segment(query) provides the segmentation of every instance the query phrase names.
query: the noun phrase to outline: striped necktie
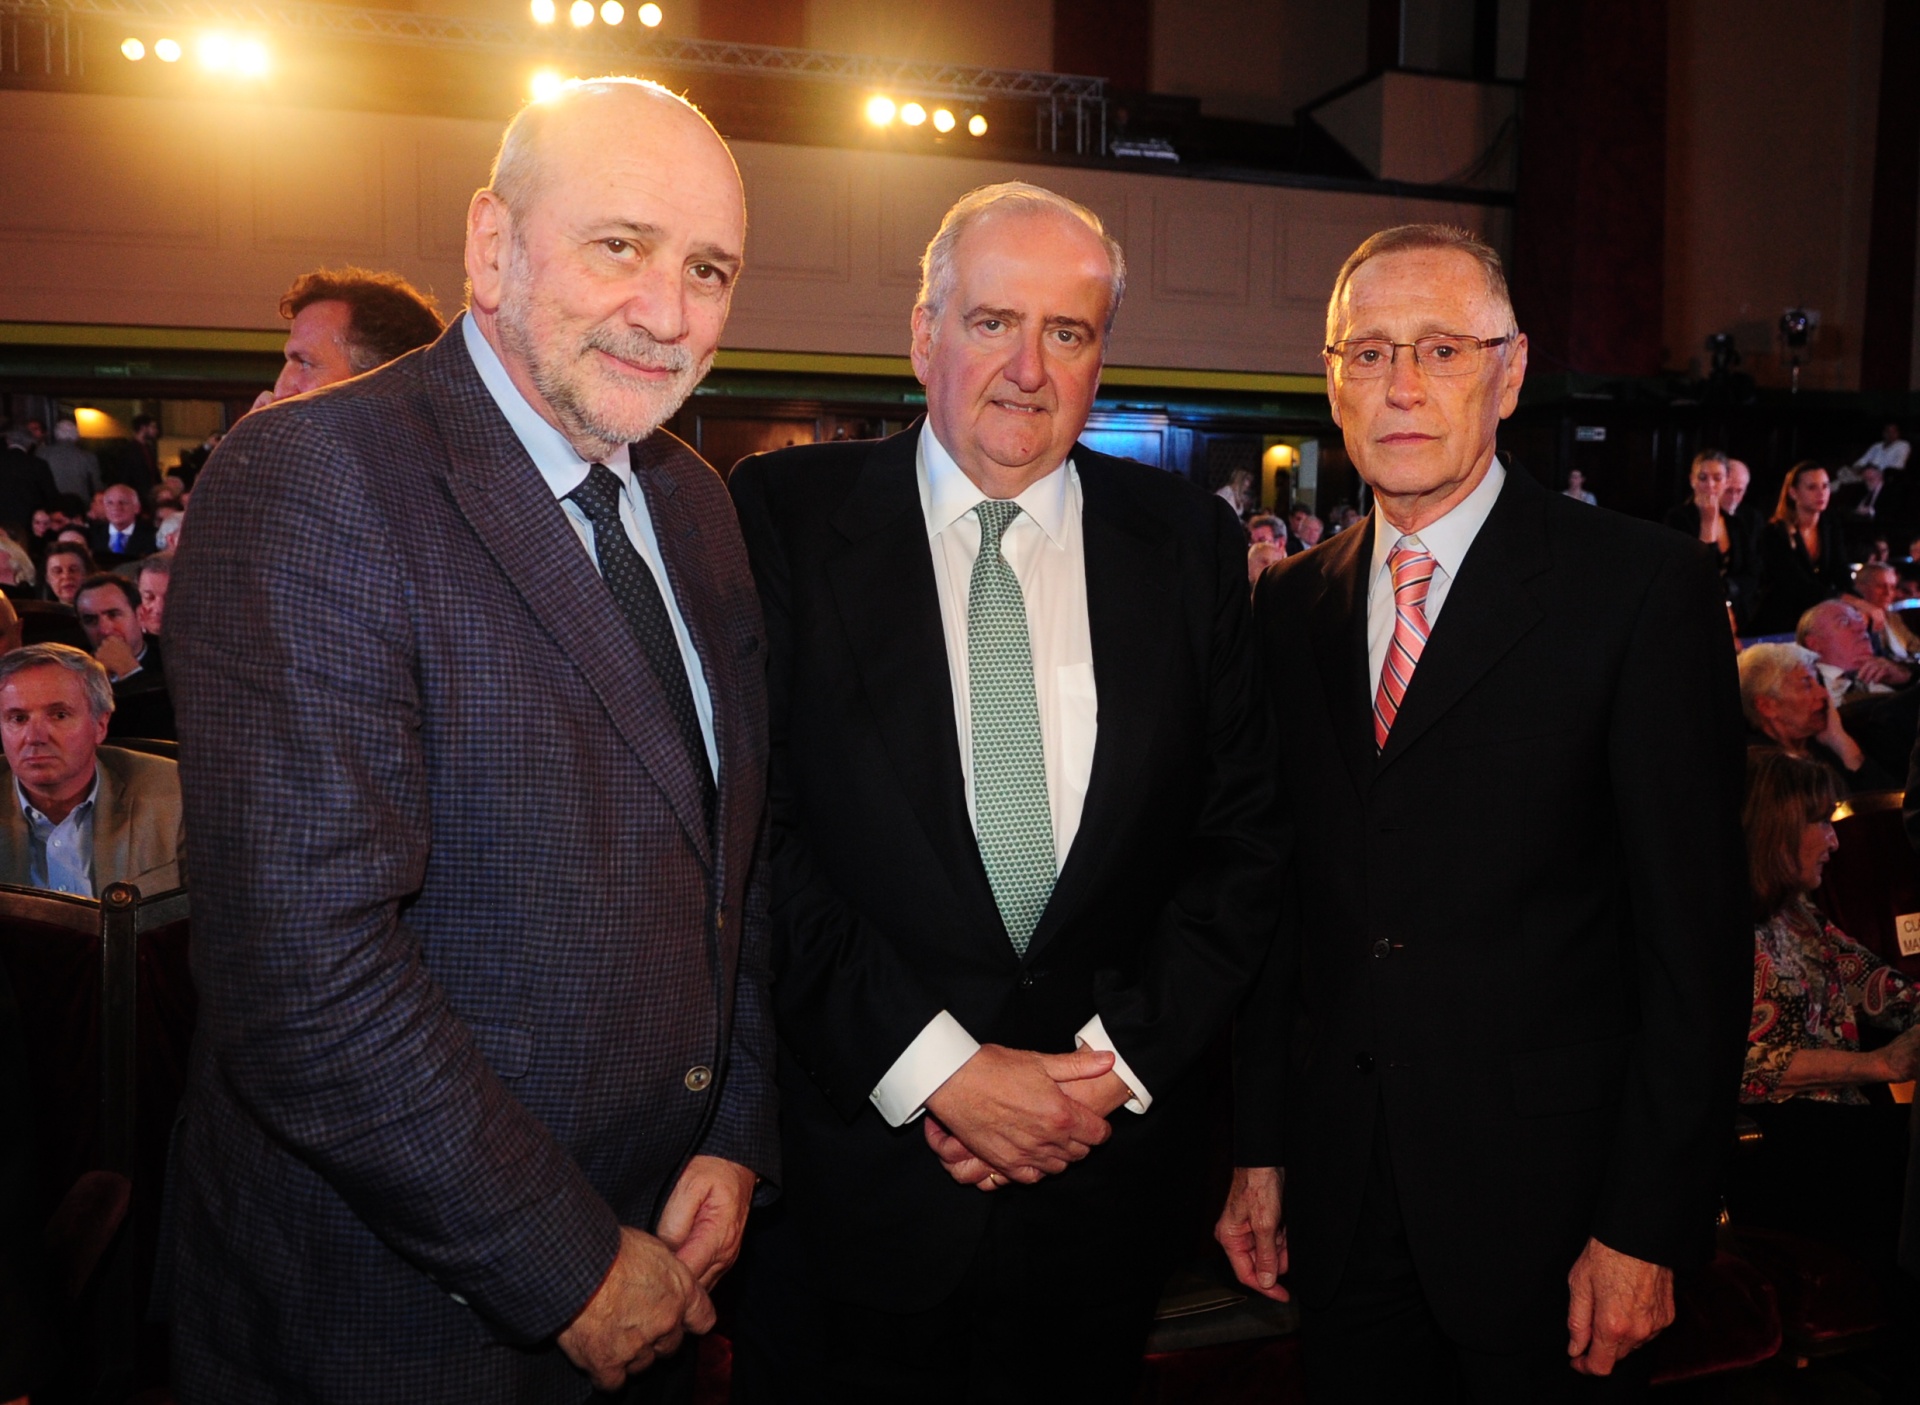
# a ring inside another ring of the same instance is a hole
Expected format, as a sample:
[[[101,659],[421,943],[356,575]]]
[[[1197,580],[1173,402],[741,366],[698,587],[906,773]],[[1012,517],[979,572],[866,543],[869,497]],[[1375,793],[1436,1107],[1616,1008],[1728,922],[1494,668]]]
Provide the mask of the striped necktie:
[[[1384,748],[1431,629],[1424,609],[1436,563],[1425,550],[1396,543],[1389,554],[1388,563],[1393,579],[1395,610],[1394,629],[1381,673],[1374,705],[1374,732],[1377,750]]]

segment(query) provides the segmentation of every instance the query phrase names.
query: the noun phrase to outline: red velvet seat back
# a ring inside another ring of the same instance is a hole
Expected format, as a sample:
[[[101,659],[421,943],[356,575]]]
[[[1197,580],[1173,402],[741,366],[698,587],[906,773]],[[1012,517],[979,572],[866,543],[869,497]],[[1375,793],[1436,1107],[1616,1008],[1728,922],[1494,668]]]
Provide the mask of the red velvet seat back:
[[[1912,978],[1920,979],[1920,954],[1902,957],[1895,924],[1901,915],[1920,916],[1920,859],[1910,847],[1903,826],[1899,792],[1856,796],[1842,806],[1834,825],[1840,844],[1828,865],[1823,886],[1813,895],[1818,905],[1840,929]]]

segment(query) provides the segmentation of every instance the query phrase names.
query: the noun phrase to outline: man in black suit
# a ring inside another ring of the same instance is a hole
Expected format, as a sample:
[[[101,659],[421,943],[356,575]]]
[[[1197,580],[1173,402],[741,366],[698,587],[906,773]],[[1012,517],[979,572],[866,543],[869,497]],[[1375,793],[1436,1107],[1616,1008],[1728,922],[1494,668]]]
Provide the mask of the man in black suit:
[[[93,653],[111,677],[115,704],[108,735],[113,738],[130,737],[175,741],[176,721],[161,646],[142,626],[140,593],[132,581],[107,571],[86,578],[75,598],[75,612]]]
[[[1239,1025],[1236,1174],[1217,1232],[1244,1283],[1276,1297],[1284,1270],[1303,1306],[1304,1363],[1315,1400],[1546,1401],[1644,1389],[1644,1357],[1627,1356],[1672,1320],[1672,1271],[1710,1248],[1718,1155],[1730,1139],[1752,961],[1741,834],[1742,731],[1729,631],[1713,564],[1699,546],[1661,528],[1577,505],[1495,459],[1496,428],[1517,402],[1527,363],[1496,254],[1473,236],[1441,226],[1407,226],[1372,236],[1346,261],[1329,306],[1327,362],[1332,411],[1377,507],[1367,526],[1263,576],[1255,606],[1258,654],[1288,672],[1271,693],[1279,731],[1294,743],[1286,797],[1298,815],[1290,890],[1301,896]]]
[[[89,547],[96,562],[104,568],[139,559],[158,550],[154,526],[140,519],[140,496],[133,487],[121,482],[108,487],[102,494],[102,504],[107,520],[93,524],[89,532]]]
[[[795,448],[742,462],[731,481],[769,626],[776,996],[786,1178],[781,1206],[759,1236],[736,1340],[735,1400],[1125,1398],[1169,1263],[1169,1221],[1204,1128],[1200,1057],[1265,957],[1278,857],[1270,816],[1274,758],[1249,651],[1244,531],[1229,507],[1182,479],[1076,444],[1093,400],[1125,262],[1093,214],[1049,192],[1016,182],[963,196],[930,246],[913,326],[912,361],[927,390],[927,418],[891,440]]]

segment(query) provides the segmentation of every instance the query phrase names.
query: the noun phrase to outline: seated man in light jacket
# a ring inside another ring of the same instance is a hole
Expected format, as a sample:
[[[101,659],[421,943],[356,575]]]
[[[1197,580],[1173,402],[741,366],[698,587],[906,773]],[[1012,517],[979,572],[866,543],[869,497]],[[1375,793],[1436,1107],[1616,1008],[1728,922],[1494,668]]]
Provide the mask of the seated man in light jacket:
[[[104,666],[83,651],[59,644],[40,644],[0,655],[0,746],[4,747],[8,783],[0,800],[0,881],[96,898],[112,882],[129,882],[150,895],[180,886],[184,875],[184,836],[177,764],[170,760],[102,745],[114,707],[112,686]]]

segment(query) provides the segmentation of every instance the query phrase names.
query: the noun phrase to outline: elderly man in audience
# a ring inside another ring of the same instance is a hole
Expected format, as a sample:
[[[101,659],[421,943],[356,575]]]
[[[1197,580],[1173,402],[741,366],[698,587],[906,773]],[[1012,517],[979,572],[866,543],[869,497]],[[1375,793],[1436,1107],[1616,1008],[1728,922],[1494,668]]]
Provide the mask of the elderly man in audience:
[[[165,599],[170,580],[174,554],[170,551],[163,551],[141,561],[137,574],[139,599],[138,624],[149,640],[156,644],[163,631]]]
[[[444,327],[433,301],[397,274],[348,267],[340,270],[318,270],[300,276],[282,297],[278,311],[291,322],[281,372],[273,388],[260,394],[253,408],[353,378],[436,340]]]
[[[1876,658],[1908,665],[1920,660],[1920,636],[1904,617],[1906,612],[1892,609],[1899,596],[1899,572],[1890,563],[1869,561],[1859,566],[1854,573],[1854,593],[1842,598],[1865,617],[1868,635]]]
[[[86,654],[61,644],[22,647],[0,657],[0,740],[13,784],[8,803],[0,805],[0,881],[95,898],[113,882],[128,882],[151,894],[181,885],[185,846],[177,765],[170,760],[103,745],[115,704],[105,669]]]
[[[89,534],[88,546],[101,567],[111,567],[146,556],[157,550],[154,527],[140,518],[141,504],[139,494],[128,484],[115,484],[106,489],[101,498],[106,520],[95,524]]]
[[[1728,1200],[1736,1222],[1772,1226],[1841,1243],[1891,1275],[1907,1154],[1907,1107],[1866,1097],[1869,1088],[1910,1081],[1920,1072],[1920,989],[1825,918],[1810,899],[1838,842],[1830,818],[1839,793],[1832,774],[1822,766],[1772,749],[1756,748],[1749,756],[1745,825],[1754,901],[1753,1010],[1740,1101],[1764,1134],[1755,1152],[1735,1159]],[[1862,1035],[1869,1028],[1894,1037],[1877,1049],[1864,1049]]]
[[[1742,706],[1751,729],[1750,744],[1775,747],[1792,755],[1814,759],[1833,771],[1846,794],[1899,788],[1897,776],[1868,755],[1847,730],[1816,667],[1818,656],[1798,644],[1769,643],[1752,645],[1738,656]]]
[[[1875,656],[1866,616],[1846,599],[1837,599],[1812,607],[1803,615],[1795,638],[1818,656],[1816,667],[1848,731],[1883,771],[1897,776],[1907,761],[1920,725],[1920,687],[1912,686],[1917,667]]]
[[[116,704],[110,736],[170,740],[175,738],[174,710],[159,641],[147,636],[140,621],[141,596],[134,583],[116,573],[97,573],[86,580],[76,598],[75,609],[93,652],[112,679]]]

